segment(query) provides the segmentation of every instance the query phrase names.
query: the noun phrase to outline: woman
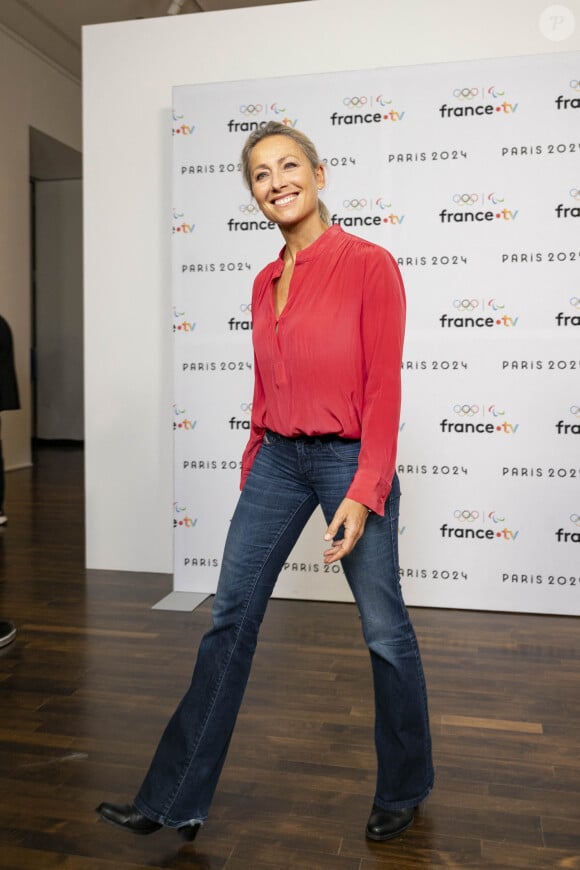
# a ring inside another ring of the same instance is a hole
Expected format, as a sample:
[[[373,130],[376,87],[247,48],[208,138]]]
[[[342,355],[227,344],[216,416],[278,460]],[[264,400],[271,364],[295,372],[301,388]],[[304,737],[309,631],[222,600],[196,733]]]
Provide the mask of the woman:
[[[148,834],[166,824],[192,839],[208,813],[248,679],[260,624],[279,572],[313,510],[320,504],[327,520],[325,564],[340,560],[357,603],[372,663],[376,711],[375,739],[378,762],[377,788],[365,835],[373,840],[391,839],[411,826],[414,809],[432,789],[433,776],[426,692],[416,639],[400,591],[397,551],[399,484],[394,471],[400,407],[400,373],[404,327],[404,292],[399,270],[388,251],[329,225],[328,211],[318,198],[326,176],[312,142],[300,132],[272,121],[250,135],[242,152],[243,175],[265,217],[278,225],[286,242],[278,259],[261,271],[255,280],[252,299],[255,376],[251,434],[243,457],[241,495],[228,532],[219,583],[212,610],[212,627],[202,640],[190,688],[167,726],[135,803],[121,806],[102,804],[97,811],[108,821],[136,833]]]

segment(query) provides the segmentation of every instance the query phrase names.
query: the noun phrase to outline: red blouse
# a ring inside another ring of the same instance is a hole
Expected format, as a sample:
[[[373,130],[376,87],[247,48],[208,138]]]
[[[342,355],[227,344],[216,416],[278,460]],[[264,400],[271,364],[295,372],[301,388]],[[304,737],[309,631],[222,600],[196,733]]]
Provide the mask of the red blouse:
[[[263,439],[265,428],[286,436],[333,434],[350,439],[362,439],[358,467],[346,496],[382,515],[394,474],[400,410],[401,368],[405,318],[405,293],[398,266],[388,250],[345,232],[334,224],[306,249],[298,252],[286,304],[276,326],[273,283],[283,272],[283,248],[277,260],[265,267],[254,280],[252,302],[255,379],[250,437],[242,458],[242,488]]]

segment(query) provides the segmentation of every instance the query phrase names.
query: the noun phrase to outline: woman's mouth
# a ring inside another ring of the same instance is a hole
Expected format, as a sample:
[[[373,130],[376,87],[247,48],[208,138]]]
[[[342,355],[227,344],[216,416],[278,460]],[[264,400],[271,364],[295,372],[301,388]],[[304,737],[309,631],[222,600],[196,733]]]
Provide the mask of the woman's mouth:
[[[285,206],[292,202],[297,198],[298,194],[297,193],[293,193],[284,196],[277,199],[273,200],[273,204],[277,206]]]

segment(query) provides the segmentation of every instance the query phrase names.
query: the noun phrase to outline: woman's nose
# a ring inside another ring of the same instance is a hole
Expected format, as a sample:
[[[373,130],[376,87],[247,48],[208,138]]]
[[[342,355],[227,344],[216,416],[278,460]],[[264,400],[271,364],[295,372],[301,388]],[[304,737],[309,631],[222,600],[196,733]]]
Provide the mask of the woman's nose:
[[[284,185],[284,181],[282,173],[278,171],[274,171],[272,175],[272,187],[277,190],[281,189]]]

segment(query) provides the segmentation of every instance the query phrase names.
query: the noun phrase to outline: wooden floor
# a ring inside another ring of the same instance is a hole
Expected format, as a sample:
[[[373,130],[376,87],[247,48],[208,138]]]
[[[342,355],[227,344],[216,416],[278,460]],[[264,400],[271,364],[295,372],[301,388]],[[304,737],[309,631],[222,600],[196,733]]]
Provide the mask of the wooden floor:
[[[193,613],[154,612],[150,607],[171,589],[169,576],[85,571],[81,450],[42,448],[35,468],[8,474],[7,527],[0,532],[0,615],[17,622],[17,641],[0,652],[0,866],[1,870],[185,868],[191,870],[407,870],[411,868],[580,868],[580,621],[570,618],[416,609],[412,613],[422,649],[430,698],[437,786],[420,810],[414,826],[400,839],[380,845],[365,841],[364,830],[374,786],[373,714],[369,667],[353,605],[272,600],[264,625],[253,673],[211,815],[194,844],[185,844],[169,829],[140,839],[99,822],[93,808],[103,799],[123,801],[133,798],[163,725],[188,682],[195,647],[208,623],[210,600]]]

